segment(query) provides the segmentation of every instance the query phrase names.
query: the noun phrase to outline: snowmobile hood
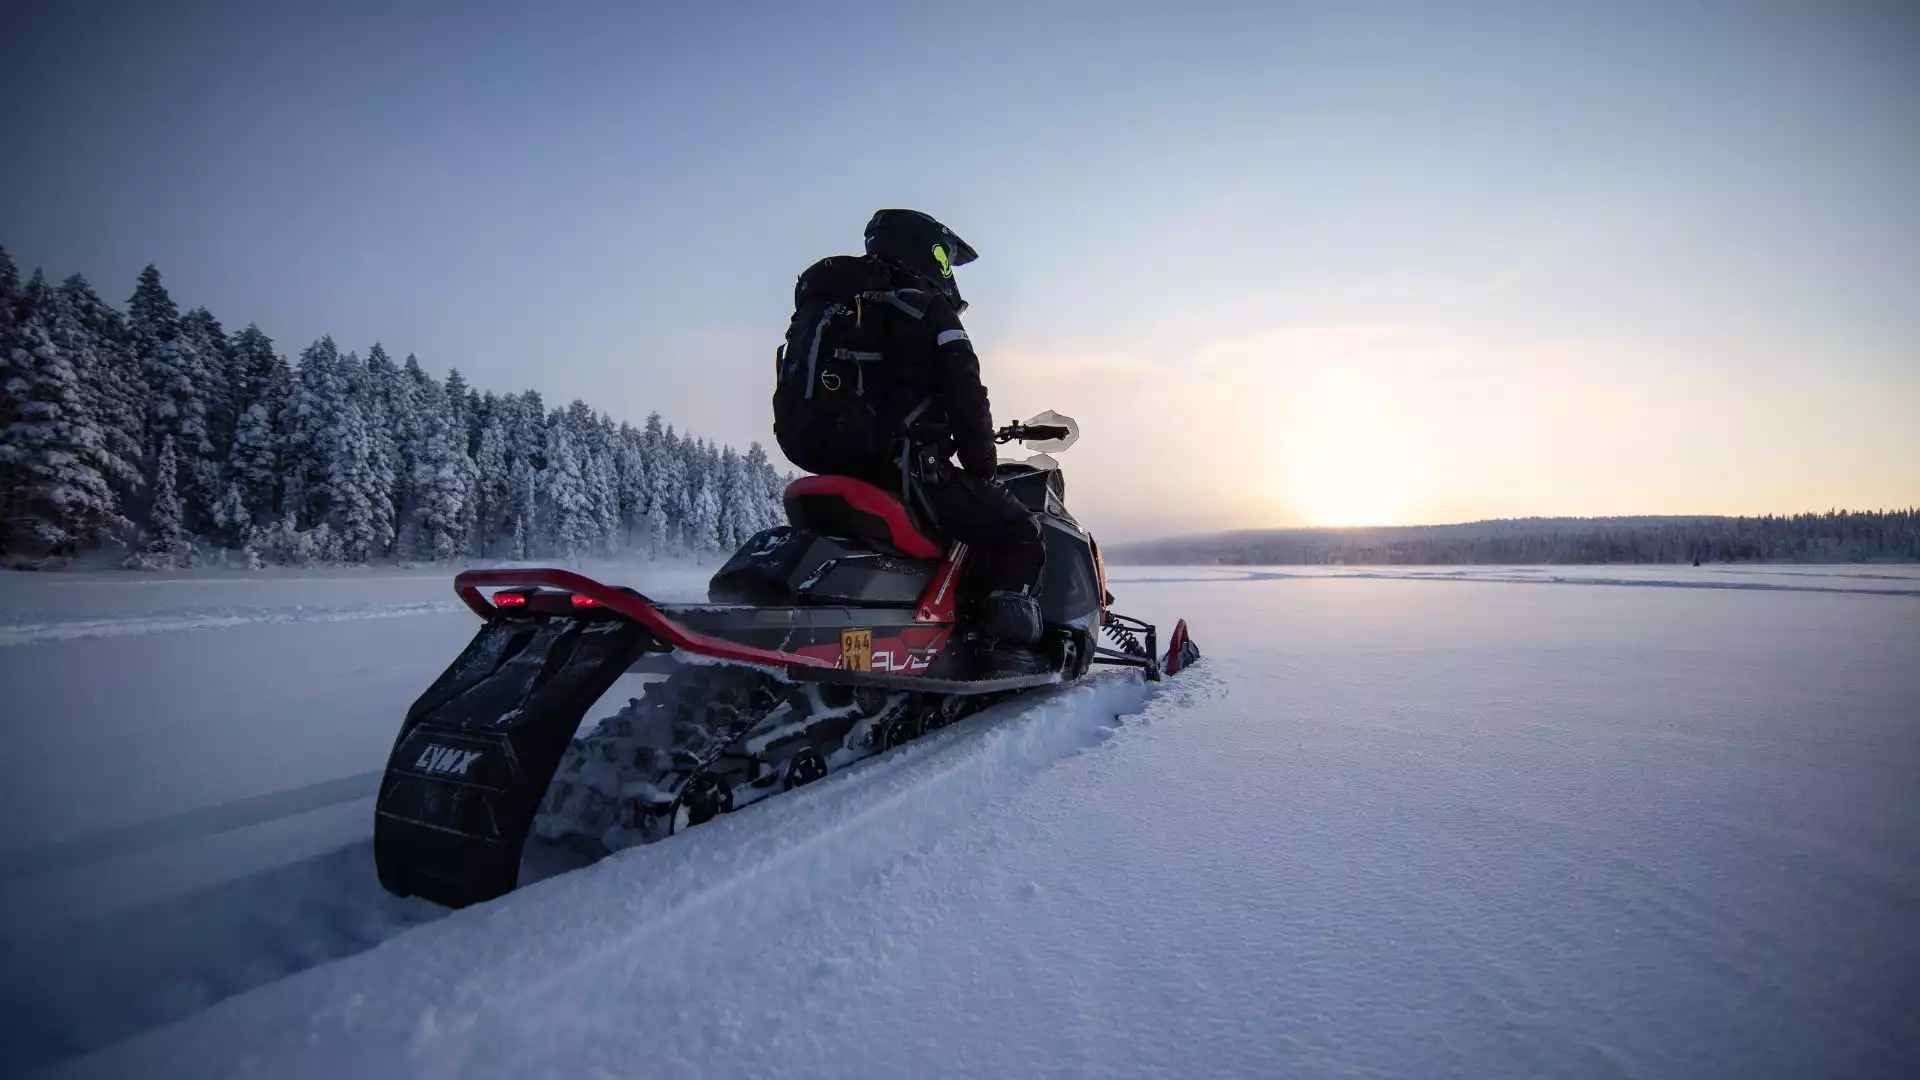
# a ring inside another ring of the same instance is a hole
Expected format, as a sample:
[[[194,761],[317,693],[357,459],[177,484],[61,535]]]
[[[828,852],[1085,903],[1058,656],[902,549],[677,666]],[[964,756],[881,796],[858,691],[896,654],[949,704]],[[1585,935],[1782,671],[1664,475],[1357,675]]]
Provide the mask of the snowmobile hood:
[[[891,287],[892,275],[888,267],[878,259],[869,256],[837,255],[821,259],[806,269],[796,283],[795,308],[805,307],[809,299],[840,300],[865,292],[881,291]]]

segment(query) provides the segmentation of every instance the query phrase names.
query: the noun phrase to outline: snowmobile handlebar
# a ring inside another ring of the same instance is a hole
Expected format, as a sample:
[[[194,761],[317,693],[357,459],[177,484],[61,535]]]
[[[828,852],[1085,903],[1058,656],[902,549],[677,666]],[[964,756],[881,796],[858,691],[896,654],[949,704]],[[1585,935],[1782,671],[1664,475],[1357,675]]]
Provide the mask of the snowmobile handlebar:
[[[1069,428],[1061,425],[1031,425],[1011,424],[1000,429],[995,436],[995,441],[999,443],[1014,441],[1043,441],[1067,438],[1071,433]]]

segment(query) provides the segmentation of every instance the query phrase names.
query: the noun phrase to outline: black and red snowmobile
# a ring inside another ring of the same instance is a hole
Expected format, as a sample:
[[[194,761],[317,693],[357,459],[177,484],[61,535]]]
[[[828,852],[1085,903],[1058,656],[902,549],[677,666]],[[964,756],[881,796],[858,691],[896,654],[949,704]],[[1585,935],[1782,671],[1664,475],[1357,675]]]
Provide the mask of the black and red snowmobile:
[[[1154,626],[1112,612],[1098,545],[1065,509],[1063,474],[1045,453],[1024,462],[1001,462],[1001,482],[1041,517],[1048,556],[1040,590],[1049,672],[978,679],[974,655],[982,636],[969,625],[965,544],[941,544],[899,497],[851,477],[809,476],[790,484],[783,497],[790,524],[754,535],[710,580],[708,603],[668,604],[561,569],[471,570],[455,577],[456,593],[485,623],[470,644],[409,710],[388,761],[376,804],[375,856],[380,882],[389,891],[458,908],[513,890],[530,831],[548,840],[607,849],[656,840],[890,748],[1013,695],[1080,678],[1096,663],[1134,667],[1153,681],[1199,658],[1181,620],[1161,654]],[[996,434],[1042,451],[1070,446],[1078,429],[1068,418],[1044,415]],[[577,742],[582,717],[623,675],[642,679],[645,692]]]

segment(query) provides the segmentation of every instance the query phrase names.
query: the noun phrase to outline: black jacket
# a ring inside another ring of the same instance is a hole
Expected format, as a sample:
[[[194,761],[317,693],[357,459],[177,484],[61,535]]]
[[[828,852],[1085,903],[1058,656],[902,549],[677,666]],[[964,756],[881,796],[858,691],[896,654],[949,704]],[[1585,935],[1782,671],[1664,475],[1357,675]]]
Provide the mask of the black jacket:
[[[994,474],[996,459],[990,403],[969,338],[950,301],[917,278],[868,258],[836,257],[818,262],[798,279],[796,308],[785,348],[788,365],[805,353],[821,310],[828,304],[858,305],[859,322],[871,332],[870,319],[880,319],[878,343],[885,360],[861,368],[863,407],[825,425],[808,424],[805,417],[780,416],[780,399],[776,396],[776,433],[784,453],[800,467],[817,472],[842,472],[859,463],[870,469],[892,460],[909,418],[946,424],[962,468],[985,477]],[[849,457],[870,459],[856,464]]]
[[[995,471],[997,458],[990,401],[980,373],[979,362],[958,314],[944,296],[936,292],[910,288],[901,290],[901,299],[924,310],[924,317],[916,320],[899,311],[890,316],[900,328],[903,383],[912,402],[930,401],[929,413],[949,427],[962,469],[990,477]]]

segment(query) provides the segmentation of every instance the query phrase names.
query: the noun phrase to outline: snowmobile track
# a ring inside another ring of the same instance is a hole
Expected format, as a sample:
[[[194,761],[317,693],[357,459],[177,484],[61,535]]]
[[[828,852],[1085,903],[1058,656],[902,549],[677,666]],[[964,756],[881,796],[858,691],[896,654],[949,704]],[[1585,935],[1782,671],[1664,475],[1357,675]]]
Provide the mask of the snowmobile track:
[[[720,665],[684,664],[590,731],[577,734],[563,754],[534,819],[530,833],[552,842],[611,851],[659,840],[914,741],[931,731],[962,721],[991,702],[990,694],[1033,690],[1061,683],[1058,673],[968,682],[966,696],[931,703],[904,690],[941,693],[945,681],[903,676],[875,687],[871,673],[845,672],[849,678],[784,682],[762,669]]]

